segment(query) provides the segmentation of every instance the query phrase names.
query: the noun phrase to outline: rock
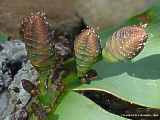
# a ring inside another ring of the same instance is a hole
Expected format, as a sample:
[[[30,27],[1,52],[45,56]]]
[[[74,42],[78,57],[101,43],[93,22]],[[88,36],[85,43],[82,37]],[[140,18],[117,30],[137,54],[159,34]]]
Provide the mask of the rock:
[[[22,108],[20,109],[16,112],[11,115],[6,117],[5,120],[27,120],[28,116],[27,110],[24,108]]]
[[[25,107],[28,103],[31,98],[30,94],[26,91],[23,88],[21,82],[22,79],[27,79],[34,83],[35,83],[38,77],[38,72],[34,69],[29,60],[27,60],[27,52],[26,52],[24,43],[19,40],[15,40],[11,41],[7,41],[5,42],[0,44],[3,48],[0,52],[0,93],[1,91],[0,98],[0,102],[1,106],[0,109],[0,120],[2,119],[11,120],[14,116],[14,118],[23,120],[22,118],[26,119],[27,113],[24,109]],[[23,115],[21,114],[24,113]]]
[[[1,103],[0,112],[0,120],[2,120],[8,115],[8,111],[5,111],[8,109],[9,99],[10,99],[9,94],[7,90],[4,90],[6,91],[2,91],[4,92],[0,94],[0,105]],[[10,109],[12,109],[14,108],[10,106]]]
[[[1,44],[1,45],[3,48],[4,49],[0,51],[0,57],[1,55],[0,60],[0,90],[3,90],[3,88],[7,88],[12,80],[13,80],[13,75],[17,73],[16,72],[23,66],[21,66],[26,59],[27,54],[25,50],[25,45],[20,41],[16,40],[14,41],[6,41],[6,42]],[[15,64],[16,63],[18,64]],[[16,65],[13,65],[14,64]]]

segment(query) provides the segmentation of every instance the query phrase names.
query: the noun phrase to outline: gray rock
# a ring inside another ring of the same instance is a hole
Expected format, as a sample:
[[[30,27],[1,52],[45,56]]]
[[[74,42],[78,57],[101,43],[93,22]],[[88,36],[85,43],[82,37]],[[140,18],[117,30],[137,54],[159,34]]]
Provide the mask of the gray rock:
[[[1,103],[0,112],[0,120],[5,119],[3,118],[9,114],[5,111],[8,109],[9,99],[9,95],[8,91],[2,91],[4,92],[0,94],[0,105]]]
[[[24,120],[27,115],[27,113],[24,109],[31,98],[31,97],[29,93],[23,89],[21,82],[22,79],[26,79],[31,81],[31,82],[35,83],[38,77],[38,72],[34,69],[29,60],[27,60],[27,52],[26,52],[24,43],[19,40],[14,40],[12,41],[7,41],[3,43],[0,44],[0,45],[3,49],[0,50],[0,93],[1,91],[0,98],[0,105],[1,103],[0,112],[0,120],[10,120],[14,118],[14,120],[16,120],[24,118]]]

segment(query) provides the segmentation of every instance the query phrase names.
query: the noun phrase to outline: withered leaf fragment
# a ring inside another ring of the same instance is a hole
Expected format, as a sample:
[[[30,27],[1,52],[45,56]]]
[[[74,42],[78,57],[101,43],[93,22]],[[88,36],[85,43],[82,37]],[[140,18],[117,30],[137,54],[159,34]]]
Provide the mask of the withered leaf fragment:
[[[43,106],[34,102],[31,104],[31,107],[34,114],[38,117],[38,120],[46,120],[47,118],[47,114],[48,116],[47,112]]]
[[[24,80],[21,80],[23,88],[29,93],[32,95],[30,96],[34,96],[33,97],[38,95],[39,93],[38,87],[30,81],[28,80],[22,79]]]

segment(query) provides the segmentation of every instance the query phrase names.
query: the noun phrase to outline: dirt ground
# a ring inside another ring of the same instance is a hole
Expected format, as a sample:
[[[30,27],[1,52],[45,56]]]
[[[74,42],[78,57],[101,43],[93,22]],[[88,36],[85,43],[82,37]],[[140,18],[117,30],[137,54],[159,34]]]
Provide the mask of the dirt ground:
[[[8,34],[13,36],[17,36],[18,34],[18,29],[20,25],[20,22],[22,18],[23,17],[30,14],[31,13],[36,11],[43,10],[45,11],[48,17],[49,21],[52,25],[62,24],[65,22],[73,23],[80,19],[77,18],[77,17],[72,5],[72,0],[0,0],[0,31]]]
[[[22,17],[28,15],[33,12],[41,10],[45,11],[48,17],[50,23],[54,26],[65,24],[73,25],[80,21],[80,19],[77,15],[77,13],[84,18],[85,22],[90,25],[98,27],[104,27],[115,24],[132,16],[136,14],[136,13],[140,13],[150,6],[154,0],[147,0],[143,1],[143,0],[138,2],[135,0],[121,0],[124,2],[119,2],[119,0],[98,0],[100,1],[92,0],[87,1],[83,0],[0,0],[0,32],[3,32],[8,34],[14,37],[14,36],[18,36],[18,31]],[[76,7],[75,4],[79,1],[80,2]]]

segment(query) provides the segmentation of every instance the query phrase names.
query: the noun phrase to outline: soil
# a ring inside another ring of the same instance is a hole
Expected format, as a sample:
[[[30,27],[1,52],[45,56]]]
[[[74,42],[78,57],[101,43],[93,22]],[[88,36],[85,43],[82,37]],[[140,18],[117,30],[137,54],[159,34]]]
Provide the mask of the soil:
[[[73,0],[34,0],[13,0],[15,1],[9,0],[1,0],[0,3],[0,31],[10,35],[14,37],[17,37],[19,34],[19,29],[21,20],[24,16],[29,15],[33,12],[33,13],[37,11],[42,11],[44,10],[48,18],[50,25],[51,23],[54,27],[55,26],[61,25],[66,23],[75,25],[78,20],[79,22],[79,18],[75,12],[73,6],[72,2]]]

